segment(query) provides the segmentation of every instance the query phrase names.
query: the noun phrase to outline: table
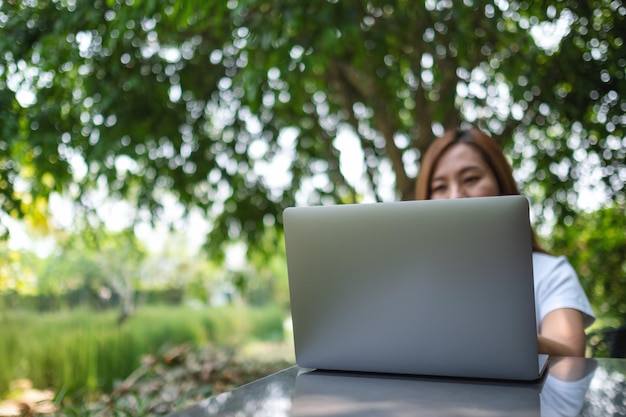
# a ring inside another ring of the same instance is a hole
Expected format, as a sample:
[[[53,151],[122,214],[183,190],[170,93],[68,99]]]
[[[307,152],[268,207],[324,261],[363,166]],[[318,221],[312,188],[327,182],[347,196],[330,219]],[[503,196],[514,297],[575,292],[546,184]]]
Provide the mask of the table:
[[[333,372],[306,369],[294,366],[225,393],[206,399],[187,409],[174,413],[170,417],[248,416],[261,417],[268,416],[287,417],[340,416],[344,417],[369,416],[419,416],[494,417],[499,416],[516,417],[539,416],[543,417],[562,416],[626,416],[626,359],[554,357],[550,359],[548,370],[539,382],[515,382],[451,378]]]

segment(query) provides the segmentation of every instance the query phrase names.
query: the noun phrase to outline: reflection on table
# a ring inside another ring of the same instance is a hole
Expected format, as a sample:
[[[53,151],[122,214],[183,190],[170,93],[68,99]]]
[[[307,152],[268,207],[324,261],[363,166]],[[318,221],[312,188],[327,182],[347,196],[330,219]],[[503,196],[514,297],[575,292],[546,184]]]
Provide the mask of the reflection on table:
[[[551,358],[547,373],[543,379],[534,383],[445,378],[337,372],[328,372],[292,367],[229,392],[209,398],[192,407],[172,415],[179,417],[239,416],[295,416],[302,417],[325,416],[477,416],[540,416],[544,417],[563,416],[626,416],[626,359]]]

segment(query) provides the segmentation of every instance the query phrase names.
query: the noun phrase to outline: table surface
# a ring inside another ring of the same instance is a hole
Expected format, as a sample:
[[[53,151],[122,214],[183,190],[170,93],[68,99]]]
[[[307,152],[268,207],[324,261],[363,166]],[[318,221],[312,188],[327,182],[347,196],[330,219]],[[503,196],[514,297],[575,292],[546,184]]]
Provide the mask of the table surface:
[[[550,359],[548,370],[540,381],[530,383],[503,381],[336,372],[327,372],[306,369],[295,366],[222,394],[208,398],[187,409],[174,413],[171,417],[244,416],[311,416],[417,416],[494,417],[539,416],[543,417],[562,416],[626,416],[626,359],[591,359],[563,357]]]

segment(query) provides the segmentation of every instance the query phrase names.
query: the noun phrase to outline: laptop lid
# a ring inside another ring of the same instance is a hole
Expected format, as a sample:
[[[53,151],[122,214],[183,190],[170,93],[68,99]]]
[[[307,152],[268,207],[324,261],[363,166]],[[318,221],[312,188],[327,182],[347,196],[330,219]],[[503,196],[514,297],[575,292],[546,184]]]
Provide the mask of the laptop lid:
[[[300,366],[319,369],[525,380],[537,379],[540,375],[535,320],[531,236],[528,201],[520,195],[451,200],[437,200],[289,208],[283,213],[296,361]]]

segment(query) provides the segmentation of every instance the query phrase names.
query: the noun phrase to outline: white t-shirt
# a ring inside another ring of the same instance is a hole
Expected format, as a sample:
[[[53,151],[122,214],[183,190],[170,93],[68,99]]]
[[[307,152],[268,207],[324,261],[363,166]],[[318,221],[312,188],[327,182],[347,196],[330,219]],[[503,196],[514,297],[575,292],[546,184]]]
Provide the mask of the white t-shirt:
[[[595,316],[587,297],[579,281],[577,274],[565,257],[557,257],[534,251],[533,256],[534,286],[536,305],[536,315],[537,331],[539,332],[542,320],[549,312],[562,308],[569,308],[578,310],[583,313],[584,324],[586,328],[594,322]]]

